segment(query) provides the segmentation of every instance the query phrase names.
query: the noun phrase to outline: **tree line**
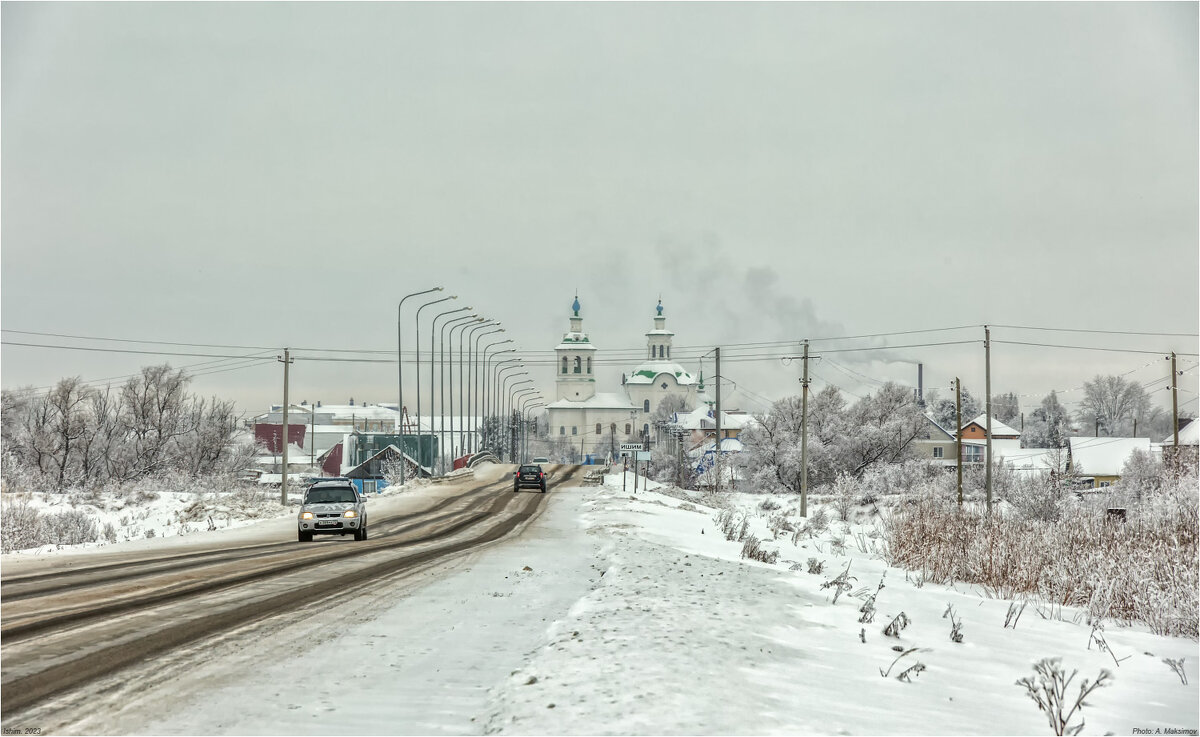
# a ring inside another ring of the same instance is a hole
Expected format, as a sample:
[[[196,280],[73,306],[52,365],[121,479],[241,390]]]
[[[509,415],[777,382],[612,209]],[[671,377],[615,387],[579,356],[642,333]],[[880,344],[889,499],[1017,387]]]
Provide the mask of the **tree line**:
[[[891,382],[849,405],[840,391],[830,385],[811,395],[808,404],[808,481],[810,488],[833,483],[843,474],[860,479],[871,467],[913,458],[913,442],[931,437],[927,417],[951,434],[957,426],[955,397],[942,398],[935,390],[922,406],[911,389]],[[1023,418],[1017,394],[993,396],[992,418],[1022,431],[1022,447],[1066,448],[1072,435],[1132,435],[1135,425],[1140,436],[1160,440],[1171,433],[1172,416],[1153,406],[1143,386],[1119,376],[1098,376],[1084,385],[1085,396],[1074,415],[1060,401],[1053,391]],[[769,411],[756,417],[758,423],[740,434],[745,451],[739,460],[750,477],[752,489],[800,492],[801,485],[802,398],[794,396],[774,402]],[[984,413],[984,407],[969,391],[963,390],[961,416],[964,425]]]
[[[3,475],[9,487],[18,477],[25,482],[19,485],[51,490],[92,487],[109,483],[123,483],[166,472],[184,473],[192,477],[240,470],[254,453],[253,439],[242,435],[232,401],[201,398],[187,391],[191,376],[166,364],[146,367],[118,387],[93,388],[77,377],[63,379],[44,393],[28,388],[0,391],[0,438],[4,442]]]

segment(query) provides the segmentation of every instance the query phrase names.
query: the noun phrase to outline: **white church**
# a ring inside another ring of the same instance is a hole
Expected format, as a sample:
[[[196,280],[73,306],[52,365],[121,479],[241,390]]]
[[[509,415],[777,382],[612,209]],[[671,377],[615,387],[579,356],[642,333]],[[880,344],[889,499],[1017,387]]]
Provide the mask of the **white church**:
[[[640,442],[645,434],[653,435],[650,417],[664,398],[670,395],[681,395],[689,409],[697,406],[698,394],[703,395],[703,385],[671,357],[673,332],[666,329],[661,299],[656,309],[653,329],[647,332],[647,358],[624,379],[621,392],[597,392],[594,369],[597,350],[583,330],[578,297],[571,306],[570,328],[556,348],[556,400],[547,407],[550,438],[564,438],[584,454],[608,455],[622,443]]]

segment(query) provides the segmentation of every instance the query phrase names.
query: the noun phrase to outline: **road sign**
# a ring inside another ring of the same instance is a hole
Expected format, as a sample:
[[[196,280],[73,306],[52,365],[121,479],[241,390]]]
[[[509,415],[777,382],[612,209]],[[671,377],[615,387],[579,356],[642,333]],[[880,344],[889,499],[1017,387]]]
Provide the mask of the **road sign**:
[[[638,450],[636,453],[636,461],[641,462],[647,462],[651,460],[651,451]]]

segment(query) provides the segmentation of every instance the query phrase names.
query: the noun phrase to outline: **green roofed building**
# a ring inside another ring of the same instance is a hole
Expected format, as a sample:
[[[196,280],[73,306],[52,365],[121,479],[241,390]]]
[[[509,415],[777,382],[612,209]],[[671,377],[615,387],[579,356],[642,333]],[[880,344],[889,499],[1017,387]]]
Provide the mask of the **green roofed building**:
[[[581,453],[603,456],[614,454],[621,444],[642,441],[646,433],[654,434],[650,418],[662,400],[669,395],[681,396],[689,409],[697,404],[697,379],[681,365],[673,361],[670,354],[673,333],[666,329],[661,299],[656,308],[653,329],[647,333],[647,358],[628,376],[623,375],[621,392],[598,392],[595,378],[595,364],[597,349],[582,328],[581,306],[577,297],[571,306],[570,329],[556,347],[556,400],[547,407],[551,437],[562,437]]]

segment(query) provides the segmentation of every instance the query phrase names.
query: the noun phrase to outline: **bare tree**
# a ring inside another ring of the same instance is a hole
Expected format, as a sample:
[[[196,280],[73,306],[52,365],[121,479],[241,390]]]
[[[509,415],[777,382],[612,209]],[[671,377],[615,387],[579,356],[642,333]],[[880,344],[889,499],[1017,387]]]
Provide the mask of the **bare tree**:
[[[1122,376],[1097,376],[1091,381],[1084,384],[1085,396],[1080,405],[1080,418],[1089,423],[1098,423],[1098,430],[1106,435],[1118,435],[1131,431],[1133,420],[1143,422],[1151,417],[1151,403],[1145,390],[1139,383],[1128,381]]]
[[[194,429],[190,421],[195,418],[186,411],[186,386],[189,381],[182,370],[172,370],[168,364],[143,368],[141,374],[128,380],[121,390],[122,420],[132,440],[132,452],[129,465],[120,476],[127,479],[161,470],[165,467],[171,443]]]

